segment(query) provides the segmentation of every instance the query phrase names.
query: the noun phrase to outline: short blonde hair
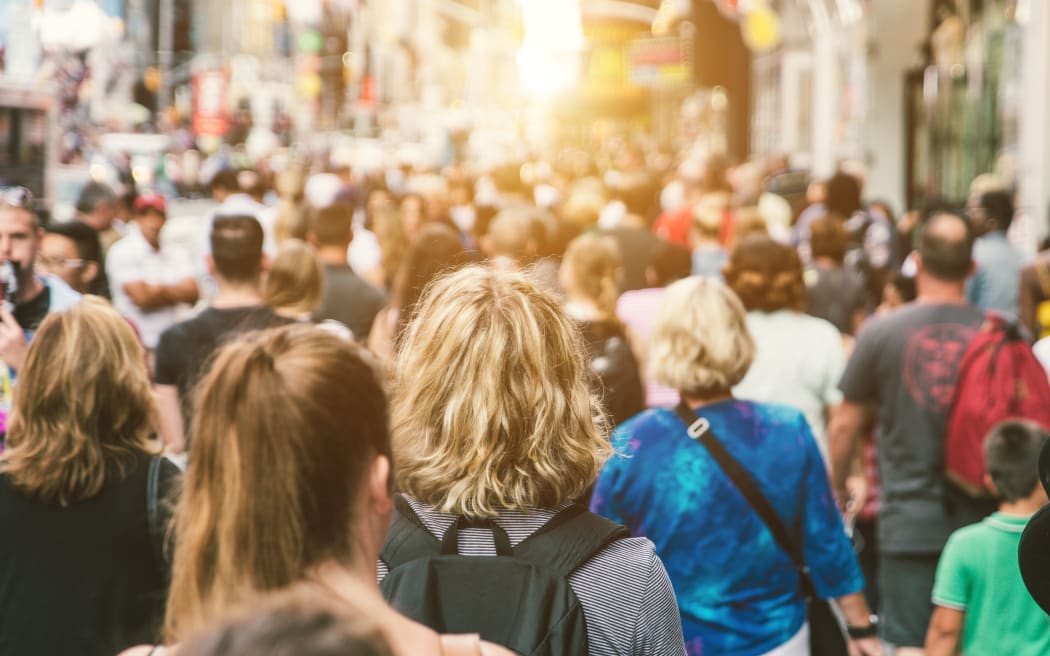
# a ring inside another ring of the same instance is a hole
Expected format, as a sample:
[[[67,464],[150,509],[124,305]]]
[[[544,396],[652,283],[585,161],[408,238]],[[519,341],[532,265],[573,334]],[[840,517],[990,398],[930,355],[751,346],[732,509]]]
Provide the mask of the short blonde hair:
[[[264,302],[276,311],[300,314],[313,312],[321,304],[323,289],[323,269],[313,249],[306,242],[296,239],[290,239],[282,243],[269,269],[264,287]]]
[[[747,327],[746,314],[740,301],[730,289],[715,279],[692,277],[675,282],[665,290],[650,341],[650,373],[658,382],[678,390],[687,396],[702,397],[727,392],[744,378],[754,359],[755,345]]]
[[[123,476],[139,454],[152,451],[149,439],[156,413],[143,348],[129,324],[103,300],[87,296],[81,303],[66,311],[49,315],[35,335],[14,391],[13,409],[9,419],[6,448],[0,461],[0,471],[9,476],[15,489],[39,502],[67,505],[95,497],[107,482]]]
[[[392,433],[399,488],[440,511],[473,518],[492,517],[504,509],[552,508],[583,497],[610,453],[601,408],[589,391],[583,343],[572,321],[564,314],[555,298],[534,286],[524,275],[473,266],[448,275],[434,283],[420,303],[397,354],[392,407]]]

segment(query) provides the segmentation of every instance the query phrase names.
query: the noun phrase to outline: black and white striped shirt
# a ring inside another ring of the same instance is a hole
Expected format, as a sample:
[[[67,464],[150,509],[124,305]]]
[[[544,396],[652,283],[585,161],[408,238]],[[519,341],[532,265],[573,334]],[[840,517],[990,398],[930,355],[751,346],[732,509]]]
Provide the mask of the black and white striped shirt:
[[[574,571],[569,578],[569,584],[581,602],[588,628],[589,656],[685,656],[680,617],[673,588],[652,543],[646,538],[628,538],[613,542]],[[512,546],[516,546],[546,524],[559,510],[507,511],[494,520],[506,531]],[[481,529],[466,529],[459,532],[458,553],[469,556],[496,556],[491,532]],[[430,532],[439,540],[455,520],[454,516],[437,512],[407,496],[410,505]],[[381,559],[377,564],[377,575],[380,582],[390,570]]]

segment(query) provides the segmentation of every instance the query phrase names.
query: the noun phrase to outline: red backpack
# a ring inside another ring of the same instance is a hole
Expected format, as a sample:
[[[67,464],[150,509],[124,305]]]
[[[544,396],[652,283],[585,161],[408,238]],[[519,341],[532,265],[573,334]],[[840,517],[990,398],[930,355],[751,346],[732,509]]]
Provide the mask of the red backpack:
[[[1028,340],[1019,326],[997,314],[989,313],[981,329],[968,346],[961,363],[945,436],[945,462],[948,479],[972,496],[987,496],[988,492],[984,482],[985,468],[983,449],[984,440],[994,426],[1008,419],[1021,418],[1033,421],[1050,429],[1050,385],[1046,372],[1034,355]]]

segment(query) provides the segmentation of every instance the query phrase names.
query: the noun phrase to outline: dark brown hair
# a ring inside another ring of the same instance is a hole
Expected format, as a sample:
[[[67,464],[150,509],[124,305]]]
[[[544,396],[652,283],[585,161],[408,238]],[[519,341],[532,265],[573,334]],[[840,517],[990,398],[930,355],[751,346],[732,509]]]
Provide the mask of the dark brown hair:
[[[740,298],[748,311],[774,312],[783,309],[804,310],[806,299],[801,262],[797,253],[793,248],[779,243],[765,235],[754,235],[743,240],[733,251],[725,274],[726,282]]]
[[[344,246],[352,239],[353,210],[348,206],[338,203],[327,207],[313,210],[309,213],[307,229],[308,233],[316,241],[318,246]]]
[[[830,214],[816,220],[811,224],[810,233],[810,243],[813,257],[828,257],[840,265],[843,264],[849,242],[849,235],[846,228],[844,219],[838,215]]]

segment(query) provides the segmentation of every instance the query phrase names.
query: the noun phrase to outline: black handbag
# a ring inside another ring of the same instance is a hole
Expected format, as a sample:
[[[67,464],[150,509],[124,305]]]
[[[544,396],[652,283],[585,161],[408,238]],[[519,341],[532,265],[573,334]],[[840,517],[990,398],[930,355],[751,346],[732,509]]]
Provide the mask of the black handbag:
[[[803,593],[806,598],[810,637],[810,651],[813,656],[844,656],[848,654],[847,642],[843,626],[827,601],[818,598],[803,553],[791,540],[783,522],[759,489],[753,478],[729,452],[711,430],[709,422],[702,417],[698,417],[683,401],[675,409],[679,418],[685,423],[689,437],[703,445],[742,494],[752,508],[761,518],[779,545],[790,557],[798,572]]]

